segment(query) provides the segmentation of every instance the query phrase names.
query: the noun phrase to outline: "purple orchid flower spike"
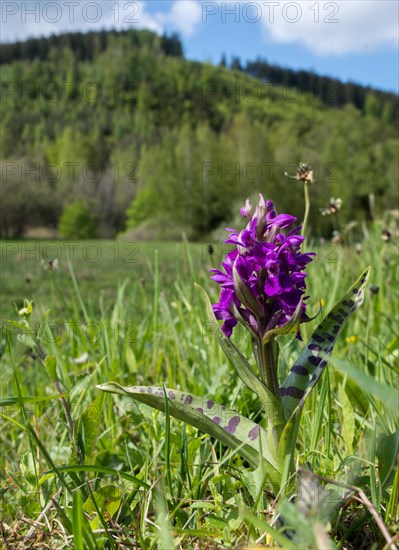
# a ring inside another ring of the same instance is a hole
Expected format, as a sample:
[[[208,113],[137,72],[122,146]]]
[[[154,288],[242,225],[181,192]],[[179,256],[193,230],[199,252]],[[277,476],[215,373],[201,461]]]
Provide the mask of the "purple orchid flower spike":
[[[211,278],[221,285],[221,291],[219,303],[212,305],[216,318],[223,321],[222,329],[228,338],[239,321],[250,330],[255,345],[260,350],[272,342],[277,335],[295,331],[300,339],[299,324],[309,319],[306,314],[306,274],[304,270],[315,254],[312,252],[302,253],[300,249],[304,239],[299,233],[301,226],[291,228],[297,219],[288,214],[278,214],[272,201],[266,200],[261,195],[255,210],[248,199],[240,212],[248,221],[247,226],[240,232],[229,228],[230,235],[225,242],[237,246],[234,250],[228,253],[222,265],[222,270],[213,269]],[[271,366],[259,365],[262,372],[270,371]],[[287,233],[282,230],[290,229]]]
[[[249,220],[247,226],[240,233],[229,228],[230,236],[225,242],[229,244],[235,244],[237,248],[227,254],[222,270],[212,269],[212,278],[222,286],[219,303],[213,306],[216,318],[224,321],[222,329],[229,338],[237,322],[244,322],[255,335],[263,339],[267,331],[283,326],[291,320],[300,306],[299,322],[307,320],[304,294],[306,289],[304,270],[315,254],[311,252],[301,253],[300,248],[304,238],[298,234],[301,229],[299,225],[286,234],[281,231],[290,227],[297,221],[295,217],[285,214],[278,214],[271,200],[265,201],[261,194],[259,203],[254,210],[249,199],[241,210],[241,214]]]

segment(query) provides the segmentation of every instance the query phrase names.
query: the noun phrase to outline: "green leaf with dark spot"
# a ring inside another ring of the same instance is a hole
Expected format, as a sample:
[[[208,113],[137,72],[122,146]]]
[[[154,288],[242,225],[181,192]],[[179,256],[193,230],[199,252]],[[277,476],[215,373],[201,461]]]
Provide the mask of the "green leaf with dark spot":
[[[260,446],[270,479],[274,481],[278,479],[278,469],[276,457],[276,442],[272,446],[267,432],[262,427],[237,413],[224,407],[210,399],[165,388],[168,398],[169,414],[181,420],[214,437],[235,451],[254,466],[258,466],[260,454],[259,452]],[[116,383],[110,382],[96,387],[103,391],[125,395],[159,410],[165,412],[165,402],[164,389],[160,387],[147,387],[139,386],[123,387]]]
[[[339,302],[333,308],[324,320],[317,327],[300,356],[291,369],[280,389],[285,417],[287,419],[301,408],[311,391],[318,381],[327,363],[323,356],[331,354],[336,341],[351,314],[363,303],[365,291],[369,275],[370,268],[367,268]]]

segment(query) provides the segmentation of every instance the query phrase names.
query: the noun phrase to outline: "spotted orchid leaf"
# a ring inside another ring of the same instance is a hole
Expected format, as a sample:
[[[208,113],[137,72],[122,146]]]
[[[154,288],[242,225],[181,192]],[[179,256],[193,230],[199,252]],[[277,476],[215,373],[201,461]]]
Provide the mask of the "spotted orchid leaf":
[[[124,395],[164,412],[165,408],[165,390],[167,394],[169,414],[181,420],[214,437],[238,453],[252,465],[256,467],[259,463],[259,457],[263,456],[270,478],[275,481],[278,477],[278,470],[276,456],[276,442],[272,440],[269,433],[259,425],[231,410],[205,397],[200,397],[187,393],[160,387],[137,386],[123,387],[113,382],[109,382],[96,387],[102,391]]]
[[[244,356],[224,333],[215,317],[209,297],[203,288],[198,285],[196,285],[205,303],[207,316],[218,342],[243,383],[257,395],[266,413],[268,419],[274,426],[278,424],[279,420],[282,416],[281,405],[279,401],[261,380],[257,376]]]
[[[280,388],[281,396],[285,418],[289,419],[301,408],[311,391],[318,381],[327,363],[326,356],[331,355],[336,341],[351,314],[363,303],[370,268],[367,268],[339,302],[333,308],[324,320],[317,327],[300,356],[291,369],[286,379]]]

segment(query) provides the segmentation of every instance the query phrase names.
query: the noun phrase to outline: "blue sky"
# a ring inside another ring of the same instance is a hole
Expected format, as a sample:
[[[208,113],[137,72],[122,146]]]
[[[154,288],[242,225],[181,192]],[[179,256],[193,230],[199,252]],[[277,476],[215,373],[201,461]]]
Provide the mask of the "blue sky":
[[[229,60],[233,54],[245,61],[259,56],[273,63],[293,68],[313,69],[317,72],[379,88],[399,92],[399,3],[395,0],[296,0],[256,0],[252,1],[238,0],[140,0],[136,1],[120,0],[49,0],[35,1],[1,0],[1,41],[9,41],[67,31],[86,31],[104,28],[147,28],[160,32],[178,32],[183,42],[186,58],[219,63],[223,52]]]

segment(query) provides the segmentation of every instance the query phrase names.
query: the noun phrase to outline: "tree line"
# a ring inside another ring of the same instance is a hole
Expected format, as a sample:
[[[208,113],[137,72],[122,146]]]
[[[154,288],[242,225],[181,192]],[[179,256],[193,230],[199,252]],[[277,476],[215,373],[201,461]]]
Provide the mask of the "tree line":
[[[394,104],[383,92],[369,91],[362,107],[354,101],[332,104],[325,100],[318,101],[304,78],[301,90],[298,82],[279,73],[270,73],[261,65],[243,70],[237,60],[232,60],[232,67],[187,61],[183,56],[181,43],[177,36],[159,36],[151,31],[130,31],[120,32],[76,33],[6,45],[2,52],[1,90],[3,117],[0,126],[0,140],[3,195],[0,231],[2,237],[21,237],[31,227],[44,226],[65,237],[112,237],[129,229],[143,238],[177,238],[183,230],[192,238],[201,238],[230,220],[240,203],[248,196],[262,192],[275,201],[280,209],[302,215],[302,190],[300,184],[284,175],[295,174],[295,165],[304,160],[313,166],[316,180],[313,187],[311,225],[315,234],[331,234],[331,218],[319,216],[331,196],[342,198],[341,220],[363,219],[374,215],[369,206],[372,195],[374,212],[390,208],[398,199],[397,138]],[[279,78],[288,80],[288,84],[276,83]]]
[[[252,61],[242,62],[239,57],[234,56],[229,65],[224,54],[220,65],[236,70],[240,70],[267,83],[296,89],[305,93],[309,93],[330,106],[341,107],[349,103],[363,111],[371,109],[376,116],[380,115],[391,124],[399,121],[399,98],[396,94],[375,89],[351,81],[344,83],[337,79],[331,77],[319,75],[312,71],[304,70],[296,70],[268,63],[265,59],[259,57]],[[20,61],[47,60],[51,52],[68,48],[73,51],[75,59],[80,62],[93,60],[97,54],[112,46],[115,40],[119,41],[123,40],[132,48],[141,48],[145,46],[152,48],[160,48],[163,53],[169,56],[183,57],[183,46],[179,36],[175,33],[170,34],[164,33],[161,37],[150,31],[133,32],[128,30],[123,31],[107,30],[84,33],[80,32],[55,35],[49,37],[35,38],[2,45],[0,53],[0,65]]]

